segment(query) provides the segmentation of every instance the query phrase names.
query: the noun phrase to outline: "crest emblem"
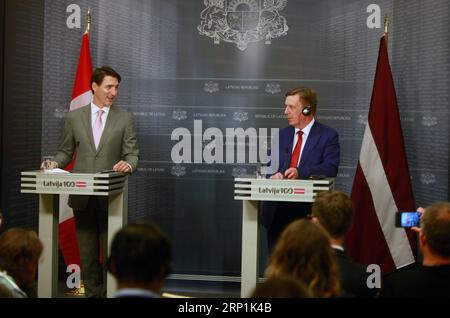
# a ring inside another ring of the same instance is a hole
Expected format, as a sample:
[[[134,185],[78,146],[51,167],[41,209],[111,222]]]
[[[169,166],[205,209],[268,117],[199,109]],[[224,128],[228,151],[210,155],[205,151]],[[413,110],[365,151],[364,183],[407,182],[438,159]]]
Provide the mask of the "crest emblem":
[[[67,116],[68,110],[69,109],[62,109],[58,108],[54,110],[54,117],[60,119],[61,119]]]
[[[174,166],[173,166],[171,170],[171,174],[177,177],[178,177],[186,175],[186,167],[178,165]]]
[[[367,125],[368,121],[368,116],[366,115],[359,115],[358,118],[357,122],[360,124],[365,125]]]
[[[420,180],[422,183],[427,185],[436,183],[436,175],[432,173],[422,173],[420,179]]]
[[[179,121],[187,119],[187,111],[179,109],[175,109],[172,114],[172,118]]]
[[[240,111],[238,112],[234,112],[233,119],[234,120],[240,122],[242,122],[248,120],[248,112],[244,112]]]
[[[437,125],[437,118],[433,116],[424,116],[422,119],[422,124],[425,126],[429,127]]]
[[[200,13],[201,21],[197,28],[200,34],[213,38],[215,44],[219,44],[220,40],[231,43],[235,43],[240,50],[245,50],[250,42],[258,42],[265,39],[265,44],[271,44],[271,39],[286,35],[288,30],[287,21],[279,12],[285,8],[288,0],[203,0],[206,8]]]
[[[280,84],[276,83],[267,83],[266,86],[265,91],[270,94],[276,94],[281,92],[281,88]]]
[[[203,89],[205,92],[212,93],[218,92],[220,90],[219,87],[219,83],[210,81],[204,84],[204,88]]]
[[[243,167],[236,167],[234,168],[233,168],[232,172],[232,176],[235,177],[242,177],[247,175],[247,169]]]

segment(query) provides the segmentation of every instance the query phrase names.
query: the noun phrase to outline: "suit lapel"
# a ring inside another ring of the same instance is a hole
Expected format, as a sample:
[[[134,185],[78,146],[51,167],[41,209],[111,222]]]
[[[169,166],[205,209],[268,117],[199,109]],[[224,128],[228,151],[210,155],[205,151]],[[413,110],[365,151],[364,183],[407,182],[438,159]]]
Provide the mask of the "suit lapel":
[[[308,160],[307,159],[309,155],[316,145],[317,145],[320,138],[320,127],[317,121],[316,121],[311,129],[310,133],[308,137],[305,145],[301,155],[300,164],[304,164],[304,162]]]
[[[109,137],[117,119],[117,114],[115,108],[111,107],[110,108],[110,109],[106,122],[104,130],[101,137],[97,151],[97,153],[100,152],[103,146]]]
[[[91,108],[89,104],[88,106],[90,107],[84,107],[83,110],[82,121],[85,127],[86,135],[87,133],[87,138],[89,141],[91,147],[94,151],[95,153],[95,145],[94,141],[92,128],[91,123]]]
[[[284,160],[282,164],[283,164],[283,171],[288,170],[291,159],[293,148],[293,143],[295,131],[295,127],[290,126],[289,129],[288,138],[283,140],[284,144],[283,144],[281,149]]]

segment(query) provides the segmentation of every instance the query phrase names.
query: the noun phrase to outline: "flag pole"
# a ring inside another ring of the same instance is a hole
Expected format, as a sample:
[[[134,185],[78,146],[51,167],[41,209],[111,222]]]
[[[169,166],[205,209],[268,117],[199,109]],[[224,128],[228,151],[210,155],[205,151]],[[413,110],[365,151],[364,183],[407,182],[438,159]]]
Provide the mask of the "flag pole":
[[[88,7],[87,15],[86,16],[87,24],[85,33],[90,33],[91,23],[91,17],[90,8]]]
[[[389,21],[389,19],[387,13],[385,16],[384,23],[384,35],[386,39],[387,42],[388,35]]]

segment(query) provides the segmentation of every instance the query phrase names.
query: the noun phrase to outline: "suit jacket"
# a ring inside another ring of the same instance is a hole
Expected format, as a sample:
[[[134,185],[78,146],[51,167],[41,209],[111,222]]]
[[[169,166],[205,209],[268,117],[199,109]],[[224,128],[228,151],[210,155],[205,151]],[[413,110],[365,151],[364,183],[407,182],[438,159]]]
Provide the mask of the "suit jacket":
[[[111,107],[109,112],[101,138],[97,150],[95,147],[91,123],[91,105],[89,104],[76,110],[69,112],[66,119],[62,141],[54,159],[60,168],[66,166],[72,159],[74,152],[76,152],[76,158],[73,172],[80,173],[94,173],[111,169],[118,161],[123,160],[130,164],[133,172],[136,170],[138,162],[139,152],[133,118],[132,114],[126,112],[115,107]],[[71,195],[69,198],[69,206],[77,210],[83,210],[86,206],[90,196],[81,196]],[[106,201],[101,203],[102,207],[107,207],[106,198],[102,198]]]
[[[340,157],[340,149],[338,133],[333,129],[316,121],[311,129],[305,145],[297,168],[299,179],[307,179],[312,175],[323,175],[329,177],[334,177],[337,175]],[[281,130],[279,134],[279,167],[278,172],[283,173],[289,168],[294,140],[295,128],[290,126]],[[274,214],[278,207],[283,205],[284,201],[280,203],[271,201],[266,201],[261,203],[261,223],[268,229],[272,223]]]
[[[344,251],[337,249],[333,248],[337,258],[339,273],[340,280],[343,293],[344,296],[351,297],[374,298],[378,292],[377,288],[369,289],[367,286],[367,280],[368,274],[364,266],[351,260]]]
[[[414,298],[450,298],[450,265],[432,266],[425,266],[421,265],[410,268],[397,270],[389,274],[383,279],[382,288],[379,297],[384,298],[389,298],[393,297],[397,298],[401,297]]]

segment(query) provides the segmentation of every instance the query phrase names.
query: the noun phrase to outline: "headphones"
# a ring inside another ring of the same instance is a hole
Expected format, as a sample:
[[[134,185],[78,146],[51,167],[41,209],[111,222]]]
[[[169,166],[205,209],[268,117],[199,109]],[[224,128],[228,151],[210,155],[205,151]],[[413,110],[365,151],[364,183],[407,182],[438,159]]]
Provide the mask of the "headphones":
[[[303,115],[308,116],[312,113],[312,111],[311,106],[305,106],[307,107],[303,108],[302,113]]]

